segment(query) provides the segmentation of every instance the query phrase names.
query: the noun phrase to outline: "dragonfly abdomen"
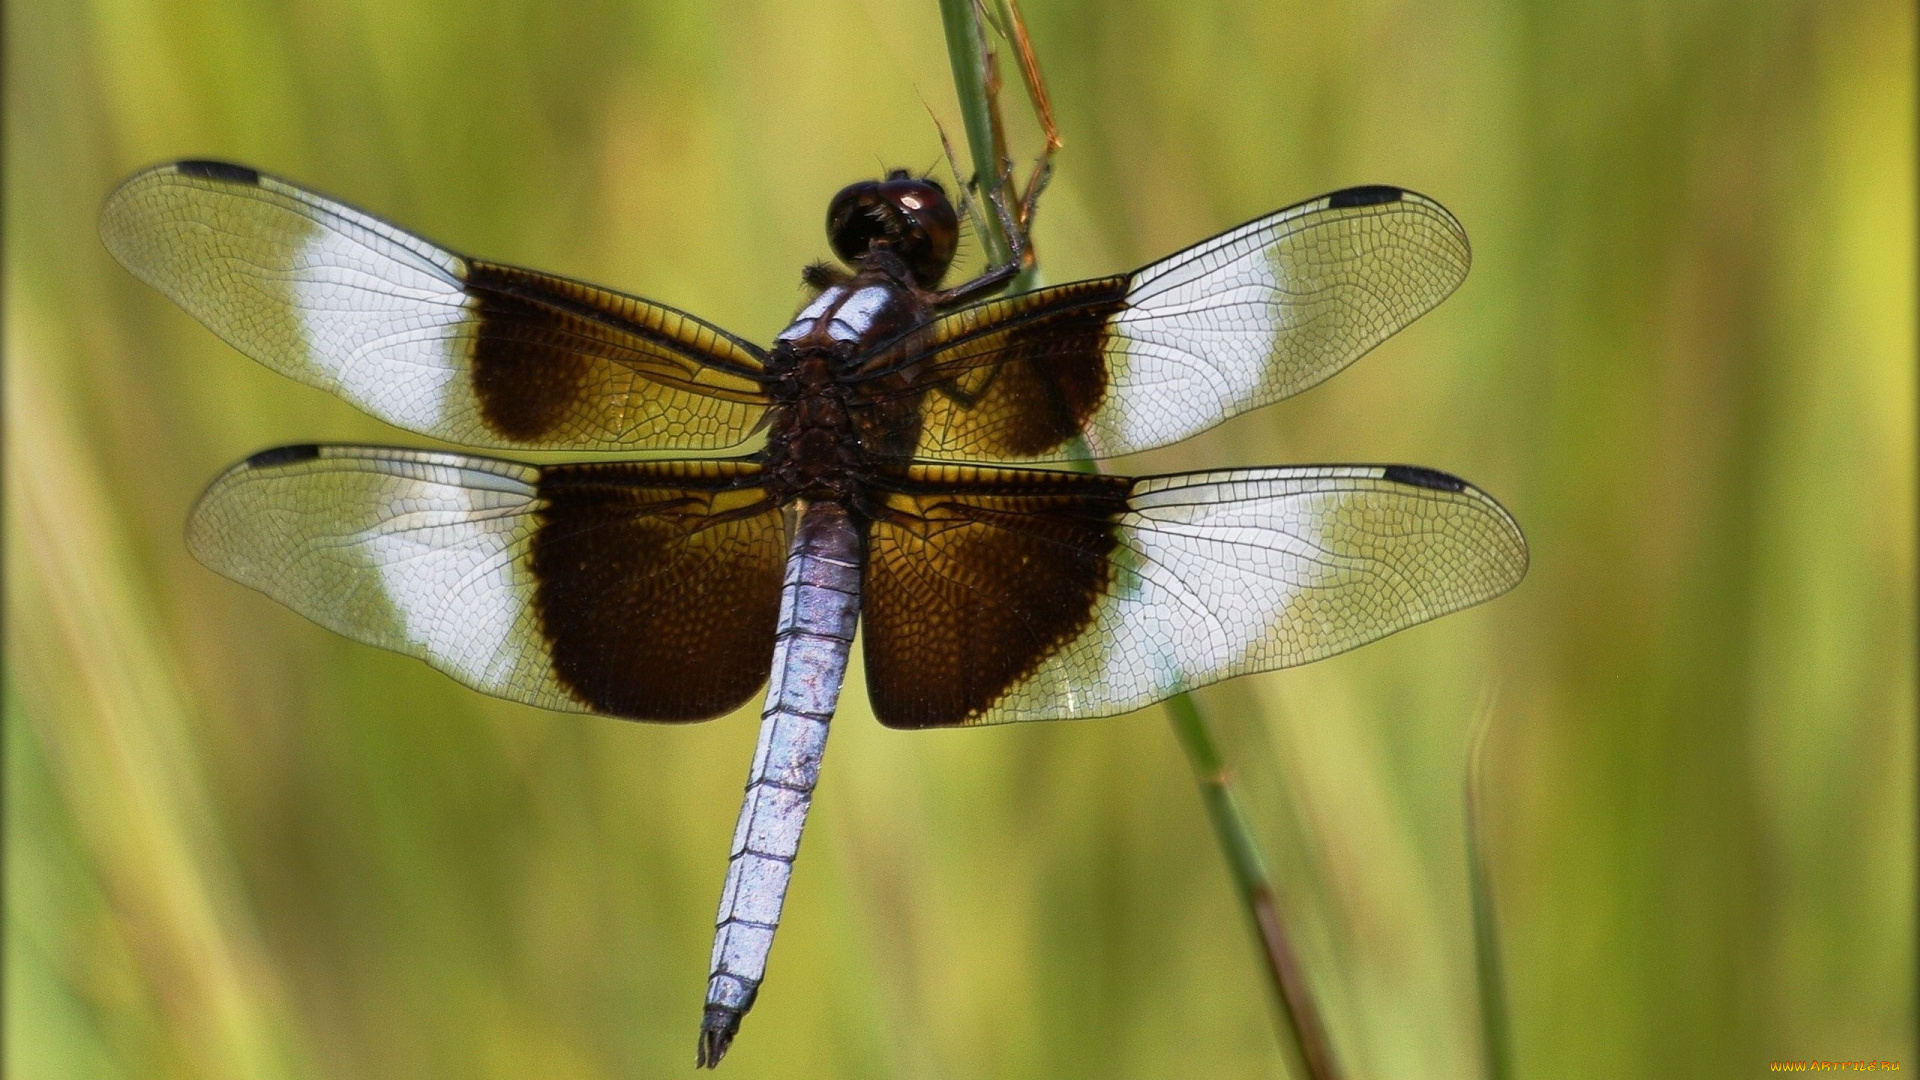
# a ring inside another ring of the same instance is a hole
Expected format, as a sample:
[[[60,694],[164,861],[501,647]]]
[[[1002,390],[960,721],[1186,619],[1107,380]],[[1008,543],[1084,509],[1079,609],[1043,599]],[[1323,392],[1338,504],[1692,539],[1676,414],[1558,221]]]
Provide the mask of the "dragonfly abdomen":
[[[696,1063],[711,1068],[722,1058],[757,993],[778,922],[824,750],[829,722],[838,702],[859,612],[863,534],[838,503],[822,502],[806,505],[789,551],[771,677],[756,751],[738,821],[718,915],[706,1005]]]

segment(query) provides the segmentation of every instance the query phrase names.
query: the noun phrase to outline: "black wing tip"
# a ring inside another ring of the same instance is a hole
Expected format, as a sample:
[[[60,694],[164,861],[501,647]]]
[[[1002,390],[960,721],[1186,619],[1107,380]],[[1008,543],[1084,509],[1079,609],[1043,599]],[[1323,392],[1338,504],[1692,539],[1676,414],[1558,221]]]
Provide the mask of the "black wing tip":
[[[181,175],[199,178],[210,179],[252,186],[257,186],[260,180],[260,173],[252,168],[227,162],[207,159],[189,159],[176,162],[173,168]]]
[[[319,458],[321,450],[319,444],[296,444],[272,448],[259,452],[246,459],[245,465],[251,469],[269,468]]]
[[[1362,185],[1336,191],[1326,196],[1328,209],[1370,206],[1399,201],[1408,193],[1404,189],[1389,185]]]
[[[742,1014],[736,1009],[723,1005],[707,1005],[697,1047],[696,1068],[715,1069],[727,1052],[739,1028]]]
[[[1467,490],[1469,486],[1464,480],[1444,472],[1420,466],[1393,465],[1384,467],[1382,477],[1387,480],[1418,487],[1451,492],[1461,492]]]

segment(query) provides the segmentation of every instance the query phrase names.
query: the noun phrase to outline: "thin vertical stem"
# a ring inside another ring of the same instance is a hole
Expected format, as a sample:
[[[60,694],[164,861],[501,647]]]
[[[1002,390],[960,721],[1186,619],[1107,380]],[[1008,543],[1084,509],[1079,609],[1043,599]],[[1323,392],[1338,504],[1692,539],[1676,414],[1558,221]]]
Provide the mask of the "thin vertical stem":
[[[1246,908],[1262,946],[1262,954],[1281,1017],[1283,1034],[1311,1080],[1337,1080],[1342,1075],[1330,1041],[1279,913],[1272,880],[1254,833],[1237,797],[1233,782],[1206,718],[1190,694],[1182,693],[1166,701],[1168,713],[1200,786],[1209,819],[1220,842],[1238,894]]]
[[[1191,696],[1183,692],[1166,701],[1168,712],[1198,781],[1211,825],[1220,841],[1235,887],[1260,943],[1260,952],[1280,1012],[1282,1041],[1311,1080],[1340,1080],[1342,1075],[1325,1028],[1281,919],[1270,874],[1205,715]],[[1014,193],[1003,190],[1004,138],[993,96],[992,64],[976,0],[940,0],[949,54],[979,191],[1000,190],[1002,198],[1011,200]],[[991,262],[1003,262],[1012,250],[995,215],[988,214],[983,239]],[[1074,468],[1091,473],[1099,470],[1082,442],[1073,459]],[[1051,124],[1044,122],[1051,145],[1057,138]],[[1037,263],[1023,277],[1037,279]]]
[[[1509,1080],[1513,1075],[1508,1007],[1491,876],[1482,835],[1483,828],[1478,799],[1485,741],[1492,725],[1493,707],[1490,697],[1483,707],[1469,751],[1464,800],[1470,894],[1485,1080]]]
[[[989,55],[975,0],[939,0],[954,83],[963,119],[971,159],[974,164],[974,188],[983,195],[998,188],[1002,164],[997,147],[995,112],[989,90],[990,76]],[[1011,243],[995,213],[983,214],[982,240],[991,266],[1003,264],[1011,257]]]

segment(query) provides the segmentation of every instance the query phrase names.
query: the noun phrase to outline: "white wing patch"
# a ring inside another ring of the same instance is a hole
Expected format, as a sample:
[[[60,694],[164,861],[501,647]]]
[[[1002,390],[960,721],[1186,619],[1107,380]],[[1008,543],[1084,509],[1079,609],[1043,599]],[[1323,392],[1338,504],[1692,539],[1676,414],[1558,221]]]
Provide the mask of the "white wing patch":
[[[548,708],[586,711],[554,676],[533,604],[535,585],[523,556],[538,524],[537,469],[512,463],[455,454],[336,446],[270,452],[237,466],[215,481],[194,509],[188,528],[188,545],[199,561],[353,640],[418,657],[476,690]]]
[[[1288,208],[1201,243],[1132,274],[1124,308],[1109,322],[1109,387],[1106,400],[1085,422],[1085,437],[1095,457],[1117,456],[1179,441],[1237,414],[1289,397],[1333,375],[1444,299],[1465,279],[1471,261],[1465,230],[1442,206],[1412,192],[1381,187],[1364,202],[1343,191]]]
[[[1249,408],[1269,374],[1277,338],[1287,331],[1291,312],[1273,299],[1286,291],[1263,238],[1264,227],[1246,226],[1220,237],[1192,259],[1150,267],[1136,274],[1128,292],[1128,307],[1114,318],[1111,328],[1119,346],[1113,354],[1115,384],[1150,383],[1153,399],[1122,410],[1102,410],[1091,419],[1086,438],[1097,456],[1110,456],[1131,447],[1164,445]]]
[[[442,261],[421,257],[359,222],[340,221],[334,230],[315,230],[299,248],[288,275],[309,365],[331,378],[331,389],[385,420],[412,430],[432,430],[443,425],[452,411],[449,395],[460,394],[462,415],[473,415],[478,408],[462,378],[471,350],[471,321],[461,280]]]
[[[410,469],[395,467],[392,472],[415,481],[388,509],[385,519],[358,537],[381,576],[386,591],[403,620],[413,653],[435,657],[435,663],[469,685],[497,685],[512,676],[524,644],[516,638],[531,598],[531,582],[522,579],[514,557],[528,533],[526,512],[535,499],[530,484],[460,466],[421,462]]]
[[[1275,508],[1250,501],[1182,504],[1148,492],[1134,499],[1132,512],[1122,519],[1122,544],[1129,553],[1138,587],[1122,590],[1110,601],[1116,623],[1136,637],[1151,620],[1164,620],[1174,632],[1153,643],[1152,662],[1142,669],[1138,657],[1128,658],[1123,648],[1110,655],[1108,679],[1159,686],[1201,672],[1241,667],[1301,590],[1312,588],[1320,575],[1311,558],[1316,549],[1318,515],[1308,499],[1283,507],[1283,518],[1262,514]]]

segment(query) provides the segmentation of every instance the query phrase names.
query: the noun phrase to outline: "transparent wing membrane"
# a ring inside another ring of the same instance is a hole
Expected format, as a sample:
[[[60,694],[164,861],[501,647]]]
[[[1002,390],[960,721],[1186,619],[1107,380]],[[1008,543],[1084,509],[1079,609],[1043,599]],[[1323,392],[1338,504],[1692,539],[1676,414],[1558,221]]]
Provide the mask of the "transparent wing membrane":
[[[693,720],[723,714],[745,701],[764,680],[771,657],[785,547],[785,526],[780,511],[755,485],[757,468],[732,461],[532,467],[467,455],[347,446],[301,446],[268,451],[228,470],[204,495],[189,518],[188,545],[202,562],[345,637],[422,659],[476,690],[541,707],[654,720]]]
[[[1281,400],[1328,378],[1439,303],[1465,279],[1471,258],[1466,234],[1440,204],[1396,187],[1369,187],[1336,192],[1251,222],[1126,276],[1072,283],[962,309],[875,353],[866,376],[876,381],[910,370],[912,393],[922,394],[924,426],[914,456],[935,460],[1048,461],[1072,457],[1081,438],[1097,458],[1117,456],[1177,442],[1241,413]]]
[[[1409,467],[1356,466],[1250,469],[1127,480],[957,467],[912,469],[870,541],[866,645],[870,690],[883,723],[912,727],[1100,716],[1134,710],[1196,685],[1321,659],[1501,594],[1524,577],[1528,549],[1514,520],[1488,495],[1446,474]]]
[[[211,162],[181,162],[138,173],[109,196],[101,220],[102,239],[116,258],[236,348],[274,370],[335,394],[382,420],[421,434],[467,445],[549,450],[717,449],[740,443],[764,414],[760,350],[682,312],[568,279],[462,257],[363,212],[251,169]]]

